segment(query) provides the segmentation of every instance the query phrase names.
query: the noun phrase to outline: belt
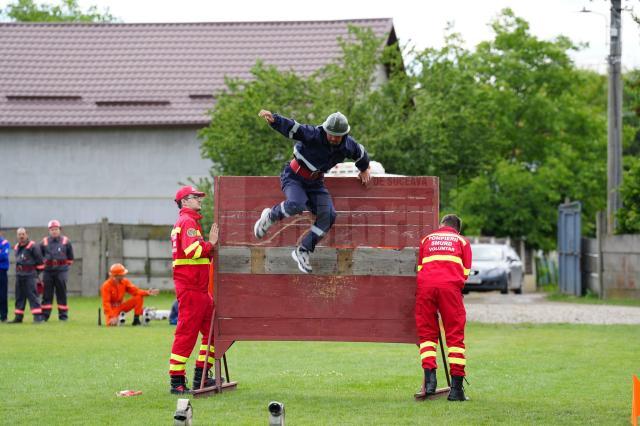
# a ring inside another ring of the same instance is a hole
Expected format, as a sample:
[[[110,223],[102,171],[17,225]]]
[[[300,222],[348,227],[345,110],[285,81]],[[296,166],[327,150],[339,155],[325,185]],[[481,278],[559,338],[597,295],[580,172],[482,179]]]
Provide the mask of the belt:
[[[294,172],[305,179],[312,180],[322,179],[324,176],[323,172],[317,170],[313,172],[308,169],[307,167],[302,164],[295,158],[291,160],[289,165]]]
[[[63,266],[68,264],[68,260],[46,260],[45,263],[46,266]]]
[[[36,270],[36,266],[30,265],[16,265],[16,271],[21,272],[29,272],[34,271]]]

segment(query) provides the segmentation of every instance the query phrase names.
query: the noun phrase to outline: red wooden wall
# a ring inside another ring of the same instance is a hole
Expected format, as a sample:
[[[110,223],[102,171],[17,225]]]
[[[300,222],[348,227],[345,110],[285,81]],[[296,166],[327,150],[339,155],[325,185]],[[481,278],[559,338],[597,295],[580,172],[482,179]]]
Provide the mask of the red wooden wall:
[[[315,340],[413,343],[417,340],[413,316],[415,284],[415,250],[421,237],[436,228],[438,219],[438,179],[434,177],[375,177],[368,187],[364,188],[356,178],[335,177],[325,179],[338,214],[336,223],[312,256],[313,275],[300,274],[290,254],[299,239],[308,230],[313,218],[309,213],[286,219],[273,226],[262,241],[253,236],[253,226],[263,208],[272,206],[284,200],[278,177],[217,177],[215,181],[215,220],[220,226],[219,246],[215,258],[215,290],[216,312],[214,327],[216,358],[220,358],[235,340]]]

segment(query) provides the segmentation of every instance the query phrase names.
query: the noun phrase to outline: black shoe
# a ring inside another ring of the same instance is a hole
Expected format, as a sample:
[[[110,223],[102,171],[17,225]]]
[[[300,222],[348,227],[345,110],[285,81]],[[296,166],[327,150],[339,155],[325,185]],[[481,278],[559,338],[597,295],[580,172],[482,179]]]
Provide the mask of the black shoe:
[[[191,390],[187,387],[186,380],[185,376],[171,376],[170,385],[170,393],[179,395],[190,394]]]
[[[37,314],[33,316],[33,323],[36,324],[40,324],[44,322],[45,321],[43,316],[41,314]]]
[[[194,388],[199,389],[201,383],[203,368],[196,367],[194,370],[194,374],[193,383]],[[212,371],[209,369],[207,373],[207,378],[205,379],[204,388],[216,386],[215,378],[211,376]],[[221,377],[221,383],[224,383],[225,381],[224,377]]]
[[[447,399],[450,401],[466,401],[467,399],[464,393],[463,383],[464,377],[462,376],[452,376],[451,379],[452,380],[450,392]]]
[[[22,323],[23,321],[23,315],[21,314],[16,314],[13,320],[8,322],[10,323],[8,324],[13,324]]]
[[[434,395],[437,387],[436,369],[430,369],[424,368],[425,380],[425,393],[428,395]]]
[[[135,315],[134,318],[132,325],[133,326],[138,326],[142,325],[142,324],[138,315]]]

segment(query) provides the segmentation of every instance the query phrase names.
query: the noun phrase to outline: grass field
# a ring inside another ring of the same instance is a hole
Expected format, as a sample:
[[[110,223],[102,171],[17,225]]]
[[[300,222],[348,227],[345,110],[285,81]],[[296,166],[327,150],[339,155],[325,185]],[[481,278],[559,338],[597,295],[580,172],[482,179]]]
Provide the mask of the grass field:
[[[595,293],[580,297],[562,294],[558,292],[547,294],[547,300],[556,302],[560,302],[584,304],[612,305],[625,306],[640,306],[640,299],[622,298],[616,298],[600,299]]]
[[[640,326],[544,325],[494,325],[470,324],[467,331],[469,403],[455,403],[439,400],[415,403],[412,396],[422,378],[416,349],[413,345],[309,342],[237,342],[228,353],[231,378],[239,382],[237,390],[209,398],[193,400],[195,424],[252,425],[267,423],[267,404],[274,399],[286,403],[286,423],[294,425],[404,425],[427,424],[467,425],[520,424],[542,425],[551,424],[629,424],[632,374],[640,374]],[[97,298],[72,298],[69,303],[71,320],[65,324],[53,319],[47,324],[33,325],[30,318],[22,325],[0,325],[1,399],[0,424],[171,425],[177,397],[168,393],[167,363],[174,328],[163,321],[154,321],[151,327],[98,328],[96,322]],[[168,309],[172,300],[169,294],[146,300],[160,309]],[[114,393],[124,389],[142,390],[144,395],[119,399]],[[193,364],[191,360],[188,367],[191,380]]]

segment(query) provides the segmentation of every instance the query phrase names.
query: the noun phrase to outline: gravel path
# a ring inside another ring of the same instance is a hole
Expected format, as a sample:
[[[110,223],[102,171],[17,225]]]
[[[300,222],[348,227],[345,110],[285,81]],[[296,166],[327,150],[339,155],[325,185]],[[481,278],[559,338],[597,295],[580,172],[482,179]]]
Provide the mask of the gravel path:
[[[494,323],[565,323],[588,324],[640,324],[640,307],[633,307],[606,305],[595,305],[552,302],[546,301],[543,294],[504,295],[493,293],[471,293],[465,296],[464,300],[467,312],[467,320],[471,322]]]

